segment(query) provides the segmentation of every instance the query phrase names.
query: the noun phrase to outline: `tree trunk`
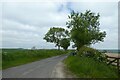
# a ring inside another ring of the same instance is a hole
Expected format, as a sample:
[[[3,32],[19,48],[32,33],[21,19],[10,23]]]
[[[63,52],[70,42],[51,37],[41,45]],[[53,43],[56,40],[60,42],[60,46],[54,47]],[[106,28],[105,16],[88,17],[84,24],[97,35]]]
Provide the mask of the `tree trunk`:
[[[58,46],[58,50],[60,50],[60,46]]]
[[[78,45],[77,47],[77,51],[79,51],[82,46],[83,45]]]
[[[77,51],[79,51],[79,47],[77,47]]]

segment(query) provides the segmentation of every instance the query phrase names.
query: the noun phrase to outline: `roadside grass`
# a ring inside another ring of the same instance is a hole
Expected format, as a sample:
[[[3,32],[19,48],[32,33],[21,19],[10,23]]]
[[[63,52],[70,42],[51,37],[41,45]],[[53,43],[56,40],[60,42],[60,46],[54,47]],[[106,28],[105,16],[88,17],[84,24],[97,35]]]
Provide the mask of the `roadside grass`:
[[[2,68],[2,50],[0,48],[0,71]]]
[[[75,75],[81,78],[118,78],[117,70],[112,66],[110,64],[109,66],[106,64],[105,63],[96,61],[92,58],[87,57],[83,56],[79,57],[81,56],[70,56],[64,60],[64,62],[67,66],[70,71],[75,74],[77,74]]]
[[[2,68],[2,61],[0,61],[0,71]]]
[[[20,49],[2,49],[2,69],[10,68],[11,67],[20,65],[28,63],[39,60],[50,57],[64,54],[68,53],[69,51],[58,50],[54,50],[50,49],[52,50],[46,49],[34,50]]]

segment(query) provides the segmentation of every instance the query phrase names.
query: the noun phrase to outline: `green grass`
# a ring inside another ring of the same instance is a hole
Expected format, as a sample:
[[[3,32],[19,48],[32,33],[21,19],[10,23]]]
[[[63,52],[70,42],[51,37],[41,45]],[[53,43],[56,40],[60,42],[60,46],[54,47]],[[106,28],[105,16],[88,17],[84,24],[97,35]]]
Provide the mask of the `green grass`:
[[[85,57],[83,56],[84,57],[74,56],[69,56],[68,58],[64,60],[64,61],[67,66],[69,70],[75,74],[77,74],[75,75],[81,78],[117,78],[118,76],[117,71],[113,66],[109,66],[105,63],[96,61],[92,58]]]
[[[43,49],[39,50],[34,50],[20,49],[2,49],[2,69],[10,68],[11,67],[20,65],[28,63],[39,60],[50,57],[64,54],[68,52],[69,51],[57,50],[49,50],[45,49],[47,50]]]
[[[2,68],[2,50],[0,48],[0,71]]]

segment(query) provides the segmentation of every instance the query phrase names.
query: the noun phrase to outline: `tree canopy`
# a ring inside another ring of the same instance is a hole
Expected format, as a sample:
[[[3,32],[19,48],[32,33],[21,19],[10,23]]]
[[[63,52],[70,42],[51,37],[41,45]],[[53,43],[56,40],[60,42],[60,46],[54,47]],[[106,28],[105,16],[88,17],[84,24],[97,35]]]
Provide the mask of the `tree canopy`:
[[[63,28],[56,27],[52,27],[52,29],[51,27],[47,33],[46,33],[44,38],[42,39],[44,39],[48,42],[55,43],[55,46],[57,46],[59,50],[60,48],[60,40],[67,37],[68,35],[69,37],[69,35],[68,31]]]
[[[98,14],[96,14],[92,12],[89,10],[84,13],[74,12],[74,11],[69,15],[68,16],[68,20],[66,24],[67,24],[67,26],[70,30],[70,34],[71,40],[76,44],[74,45],[78,48],[76,49],[79,50],[79,48],[85,45],[95,44],[96,43],[100,41],[104,41],[105,35],[106,37],[106,33],[105,31],[101,32],[100,29],[99,24],[100,26],[99,19],[100,15]]]
[[[64,50],[67,50],[70,45],[70,41],[69,38],[63,38],[62,40],[61,38],[60,45]]]

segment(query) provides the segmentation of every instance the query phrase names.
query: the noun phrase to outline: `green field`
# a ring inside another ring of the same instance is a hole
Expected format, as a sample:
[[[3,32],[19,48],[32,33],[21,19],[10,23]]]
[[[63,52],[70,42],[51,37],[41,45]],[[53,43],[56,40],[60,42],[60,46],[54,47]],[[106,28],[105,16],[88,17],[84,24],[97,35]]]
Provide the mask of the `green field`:
[[[118,76],[117,71],[114,66],[109,66],[106,64],[102,62],[97,61],[90,57],[80,56],[78,55],[74,56],[70,55],[69,57],[64,60],[64,62],[67,66],[69,70],[77,76],[81,78],[117,78]],[[4,69],[20,65],[28,63],[39,60],[50,57],[64,54],[69,53],[74,50],[67,50],[69,51],[50,49],[52,50],[46,49],[33,50],[23,49],[2,49],[2,68]]]
[[[24,64],[38,60],[39,60],[50,57],[64,54],[68,53],[68,51],[59,50],[55,50],[51,49],[52,50],[46,49],[35,50],[21,49],[2,49],[2,69],[5,69],[11,67],[20,65]]]

